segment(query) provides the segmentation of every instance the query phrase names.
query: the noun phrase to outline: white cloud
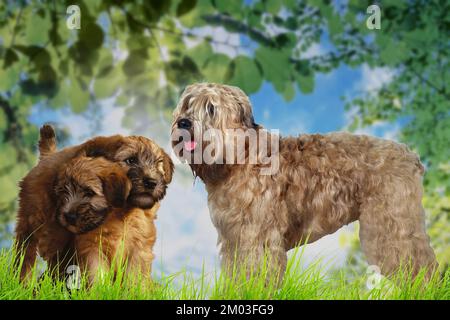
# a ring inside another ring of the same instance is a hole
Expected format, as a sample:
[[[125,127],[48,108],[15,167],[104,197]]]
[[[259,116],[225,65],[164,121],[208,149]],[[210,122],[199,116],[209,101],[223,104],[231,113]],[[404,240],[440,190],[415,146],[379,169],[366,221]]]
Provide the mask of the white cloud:
[[[318,43],[313,43],[306,51],[301,54],[301,58],[304,59],[310,59],[317,56],[323,55],[325,52],[324,48]]]
[[[392,140],[398,140],[398,135],[401,129],[400,125],[396,123],[391,123],[384,121],[378,121],[368,127],[360,128],[355,131],[355,134],[361,134],[380,137],[381,138]]]
[[[361,71],[361,80],[357,84],[357,89],[365,91],[375,91],[381,89],[382,86],[387,84],[392,81],[393,77],[394,77],[395,73],[392,69],[385,67],[377,68],[370,68],[367,64],[363,64]]]
[[[361,69],[361,77],[354,87],[357,92],[360,91],[367,92],[370,94],[376,95],[378,90],[392,81],[395,75],[395,71],[389,68],[384,67],[382,68],[371,68],[366,64],[364,64]],[[363,128],[359,128],[354,132],[357,134],[363,134],[391,140],[398,140],[398,135],[402,127],[397,123],[392,123],[385,121],[377,121],[369,126]],[[356,106],[345,112],[346,126],[349,126],[358,115]],[[401,108],[401,101],[397,98],[393,100],[393,106],[397,108]]]
[[[121,107],[114,106],[112,102],[102,106],[102,112],[103,114],[101,128],[98,134],[101,135],[112,135],[116,134],[129,135],[130,131],[122,126],[122,120],[125,114],[125,109]]]
[[[184,33],[189,33],[194,35],[197,37],[184,37],[183,40],[185,44],[189,49],[199,44],[203,41],[205,37],[211,37],[212,41],[210,43],[214,52],[221,53],[225,54],[232,58],[238,55],[250,55],[251,53],[246,49],[242,47],[240,36],[238,33],[232,33],[228,32],[225,28],[221,27],[217,27],[207,26],[196,28],[188,29],[182,26],[182,25],[178,20],[177,25]]]
[[[182,174],[177,174],[171,184],[158,212],[157,227],[157,241],[155,247],[155,274],[158,275],[163,270],[167,273],[173,273],[185,269],[192,272],[198,276],[201,272],[203,266],[206,272],[211,272],[215,270],[218,264],[217,233],[211,222],[207,205],[207,195],[201,182],[197,181],[195,186],[192,185],[190,178],[186,179]],[[178,172],[183,171],[182,164],[176,168]]]

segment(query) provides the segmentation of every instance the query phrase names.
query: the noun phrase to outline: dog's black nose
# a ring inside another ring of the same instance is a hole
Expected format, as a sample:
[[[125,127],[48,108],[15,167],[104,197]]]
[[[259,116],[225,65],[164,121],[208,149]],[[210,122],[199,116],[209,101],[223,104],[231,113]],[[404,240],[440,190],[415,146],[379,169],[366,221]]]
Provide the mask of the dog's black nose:
[[[192,123],[189,119],[183,118],[184,119],[180,119],[177,124],[178,126],[178,128],[183,129],[190,129],[192,127]]]
[[[73,225],[77,224],[76,223],[77,214],[74,212],[67,212],[65,213],[64,214],[65,218],[68,224]]]
[[[153,180],[149,178],[145,177],[144,179],[143,177],[143,184],[146,189],[154,189],[157,183]]]

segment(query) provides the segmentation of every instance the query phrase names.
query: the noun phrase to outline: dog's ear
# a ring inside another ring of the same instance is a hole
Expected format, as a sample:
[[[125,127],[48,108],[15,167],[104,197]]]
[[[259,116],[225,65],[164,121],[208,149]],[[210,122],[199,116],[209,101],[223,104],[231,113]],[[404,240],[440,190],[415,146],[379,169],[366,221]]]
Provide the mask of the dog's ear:
[[[102,136],[96,137],[84,143],[84,149],[87,157],[98,157],[102,156],[109,160],[114,160],[115,155],[118,150],[125,142],[124,136],[119,135],[107,137]]]
[[[240,103],[240,112],[239,110],[240,121],[246,128],[253,129],[258,129],[262,128],[261,126],[255,123],[253,114],[252,113],[251,108],[245,105]]]
[[[172,178],[174,169],[174,165],[169,155],[162,151],[163,156],[162,160],[158,164],[158,170],[163,174],[165,183],[168,184],[172,181]]]
[[[103,193],[107,201],[112,207],[117,208],[121,208],[125,207],[126,201],[130,192],[131,188],[131,184],[129,180],[125,175],[118,171],[112,171],[101,177],[103,184]]]

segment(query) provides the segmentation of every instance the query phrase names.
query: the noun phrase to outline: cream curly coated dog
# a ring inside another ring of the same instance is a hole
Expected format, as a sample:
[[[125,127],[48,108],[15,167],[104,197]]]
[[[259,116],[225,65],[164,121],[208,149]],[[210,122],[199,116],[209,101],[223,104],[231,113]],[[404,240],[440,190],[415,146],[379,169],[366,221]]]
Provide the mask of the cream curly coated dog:
[[[283,275],[286,265],[287,251],[297,246],[303,241],[313,242],[356,220],[360,222],[360,240],[363,251],[369,263],[380,266],[382,274],[389,275],[401,265],[410,264],[414,275],[423,267],[433,270],[437,265],[425,228],[424,210],[421,203],[423,167],[417,155],[409,150],[405,145],[373,137],[340,132],[323,135],[316,134],[282,138],[265,130],[254,122],[250,101],[243,91],[236,87],[209,83],[201,83],[187,86],[173,114],[172,143],[176,155],[187,161],[194,173],[205,183],[208,194],[208,204],[212,221],[218,232],[222,264],[228,271],[234,262],[255,264],[260,263],[265,251],[270,254],[270,267]],[[268,165],[261,162],[261,146],[265,147],[269,157],[277,161],[276,171],[269,174],[261,174],[261,169]],[[244,152],[230,152],[230,145],[234,147],[240,137],[244,136]],[[258,147],[250,147],[250,130],[256,132]],[[257,152],[256,161],[250,161],[252,150]],[[237,163],[237,156],[243,156],[245,162]],[[204,158],[207,150],[214,160]],[[268,141],[263,141],[261,133],[265,133]],[[240,133],[231,136],[232,129]],[[217,132],[222,134],[217,140]]]

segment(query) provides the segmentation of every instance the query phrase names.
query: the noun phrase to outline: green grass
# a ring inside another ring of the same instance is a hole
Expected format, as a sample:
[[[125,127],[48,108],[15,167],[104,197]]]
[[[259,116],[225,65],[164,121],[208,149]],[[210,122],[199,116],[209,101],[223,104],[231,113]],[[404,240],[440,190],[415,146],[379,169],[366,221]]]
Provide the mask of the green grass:
[[[48,274],[44,273],[39,280],[32,280],[25,285],[19,282],[17,270],[12,267],[13,253],[11,249],[1,249],[0,254],[0,300],[31,299],[49,299],[53,300],[68,299],[157,299],[273,299],[385,299],[435,299],[450,300],[450,271],[448,270],[443,276],[435,277],[428,283],[423,282],[423,277],[419,276],[413,281],[399,280],[406,278],[400,273],[390,280],[382,280],[379,286],[371,290],[367,288],[367,275],[353,276],[351,281],[343,273],[333,276],[325,275],[318,262],[303,269],[300,263],[303,251],[298,250],[289,260],[287,270],[282,284],[278,286],[264,275],[260,276],[253,275],[248,280],[238,275],[231,279],[219,273],[211,274],[203,274],[199,277],[194,277],[191,273],[184,271],[170,275],[162,275],[155,279],[154,283],[147,282],[142,279],[126,280],[122,271],[117,272],[115,281],[112,280],[112,272],[108,272],[88,290],[86,284],[86,279],[82,276],[80,289],[68,291],[65,282],[60,281],[55,283]],[[37,279],[39,273],[35,267],[33,279]]]

